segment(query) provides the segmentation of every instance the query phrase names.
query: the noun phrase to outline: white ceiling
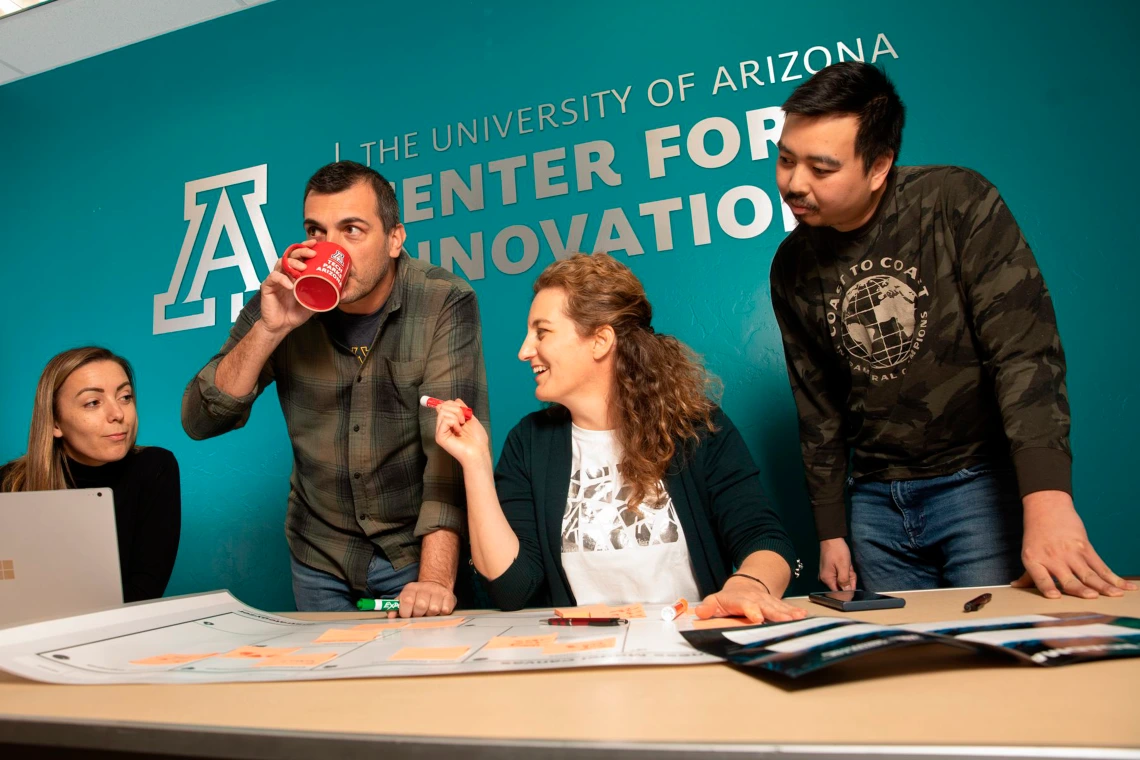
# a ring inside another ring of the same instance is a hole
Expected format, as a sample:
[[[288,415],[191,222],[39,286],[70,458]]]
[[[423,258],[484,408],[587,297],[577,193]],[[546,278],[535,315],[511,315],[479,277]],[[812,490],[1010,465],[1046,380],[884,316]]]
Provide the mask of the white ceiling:
[[[0,0],[0,16],[10,13],[15,13],[32,6],[45,2],[50,2],[50,0]]]
[[[56,0],[8,16],[0,17],[0,85],[218,17],[243,10],[271,0]]]

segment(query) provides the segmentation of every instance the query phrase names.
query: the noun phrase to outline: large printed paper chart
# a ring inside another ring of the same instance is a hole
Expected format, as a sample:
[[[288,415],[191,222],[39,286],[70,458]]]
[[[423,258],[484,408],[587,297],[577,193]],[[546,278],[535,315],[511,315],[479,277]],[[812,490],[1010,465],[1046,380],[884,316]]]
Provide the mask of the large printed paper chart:
[[[628,625],[612,627],[548,626],[539,622],[555,614],[550,610],[388,621],[383,619],[310,622],[269,614],[245,606],[225,591],[165,600],[0,630],[0,669],[28,679],[65,684],[176,683],[254,682],[427,675],[623,665],[676,665],[721,662],[720,658],[699,652],[686,642],[674,624],[661,621],[660,606],[645,605],[646,617],[630,619]]]

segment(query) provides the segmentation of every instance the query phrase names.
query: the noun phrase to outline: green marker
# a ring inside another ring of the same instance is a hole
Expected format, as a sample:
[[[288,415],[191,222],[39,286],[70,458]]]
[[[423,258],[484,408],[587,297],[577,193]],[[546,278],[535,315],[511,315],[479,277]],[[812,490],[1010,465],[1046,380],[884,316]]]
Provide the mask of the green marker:
[[[362,611],[398,611],[400,606],[399,599],[380,599],[378,600],[361,598],[357,603],[357,608]]]

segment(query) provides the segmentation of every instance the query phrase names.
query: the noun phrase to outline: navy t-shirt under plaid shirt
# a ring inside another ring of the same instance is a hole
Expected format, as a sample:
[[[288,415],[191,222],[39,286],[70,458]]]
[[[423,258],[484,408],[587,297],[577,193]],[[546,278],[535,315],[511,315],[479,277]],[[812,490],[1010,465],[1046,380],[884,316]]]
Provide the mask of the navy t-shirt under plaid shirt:
[[[418,406],[420,395],[463,399],[486,426],[490,421],[478,308],[474,291],[466,281],[438,267],[409,257],[405,250],[396,261],[396,284],[377,320],[375,338],[364,358],[336,346],[323,319],[312,318],[287,336],[264,367],[254,392],[237,399],[219,390],[213,381],[218,364],[260,317],[260,298],[256,295],[242,311],[221,350],[188,385],[183,400],[183,425],[190,437],[201,440],[244,426],[256,398],[274,381],[294,452],[285,530],[293,556],[306,565],[347,580],[355,589],[365,589],[368,565],[377,547],[397,570],[419,560],[421,536],[442,528],[463,532],[466,526],[465,496],[460,465],[434,443],[435,412]]]
[[[376,336],[379,325],[387,308],[386,304],[375,312],[368,314],[348,314],[337,309],[318,315],[325,325],[330,337],[338,346],[354,355],[363,366],[370,351],[372,343]]]

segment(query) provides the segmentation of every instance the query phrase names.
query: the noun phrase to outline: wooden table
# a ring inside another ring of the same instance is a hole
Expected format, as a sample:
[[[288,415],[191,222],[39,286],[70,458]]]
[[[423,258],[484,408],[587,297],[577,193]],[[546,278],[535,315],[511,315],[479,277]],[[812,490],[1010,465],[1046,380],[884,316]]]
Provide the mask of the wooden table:
[[[877,757],[1092,757],[1140,759],[1140,658],[1044,669],[932,646],[870,655],[793,682],[753,676],[724,665],[602,668],[501,674],[249,684],[78,686],[46,685],[0,674],[0,758],[7,754],[5,745],[70,748],[63,756],[94,757],[99,753],[138,751],[171,756],[307,758],[312,757],[518,757],[569,758],[609,756],[730,758],[800,754],[829,757],[854,754]],[[962,603],[982,592],[972,588],[905,593],[906,608],[851,615],[870,622],[889,623],[1071,611],[1091,611],[1140,617],[1140,591],[1115,599],[1047,601],[1034,592],[997,586],[991,603],[975,614],[962,613]],[[816,614],[834,614],[799,597],[790,601]],[[361,617],[346,614],[298,615],[312,619]]]

